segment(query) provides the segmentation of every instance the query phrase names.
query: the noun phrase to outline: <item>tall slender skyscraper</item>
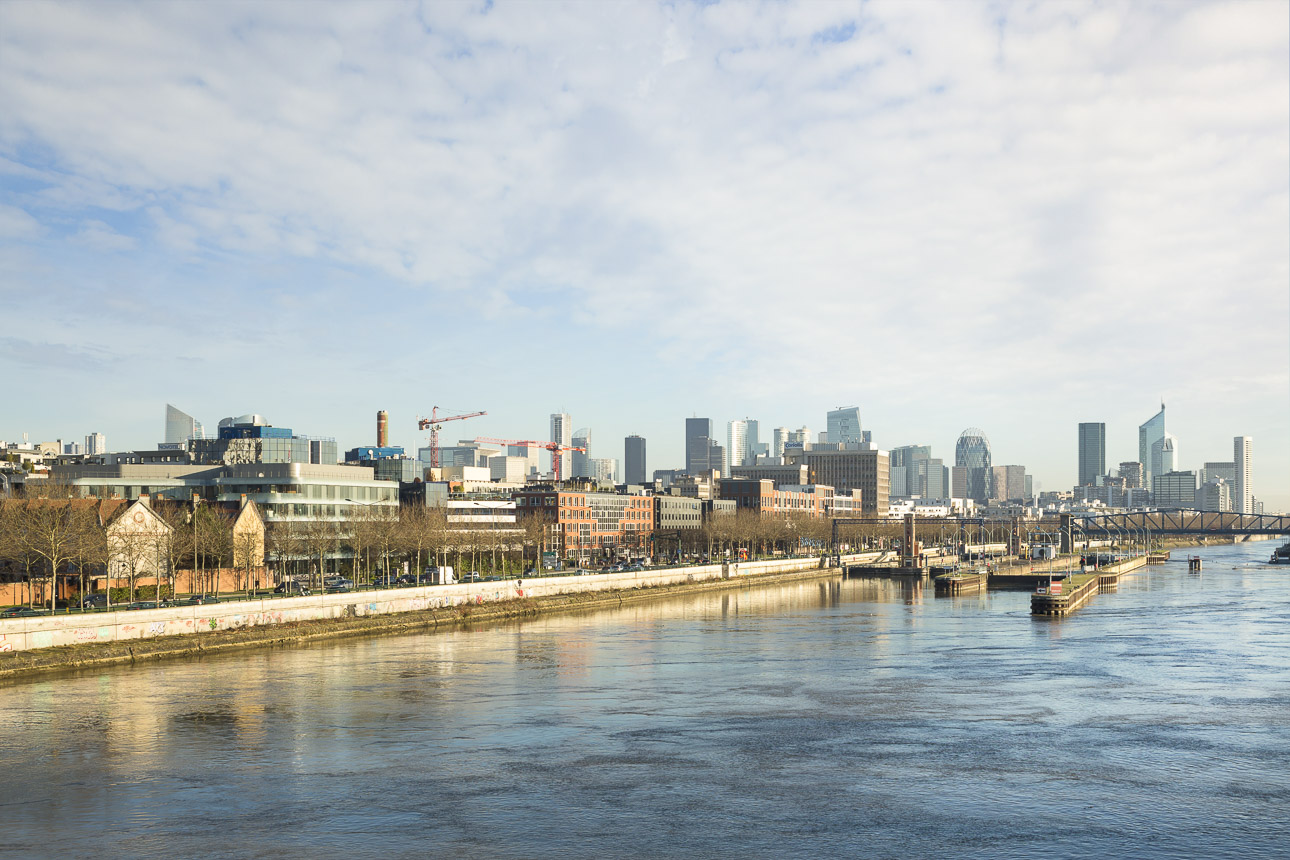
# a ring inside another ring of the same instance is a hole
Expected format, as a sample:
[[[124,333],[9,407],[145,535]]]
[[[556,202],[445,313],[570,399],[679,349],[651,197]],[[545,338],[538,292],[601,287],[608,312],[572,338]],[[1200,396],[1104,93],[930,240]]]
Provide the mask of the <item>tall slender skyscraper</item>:
[[[1166,432],[1165,425],[1165,405],[1162,400],[1160,411],[1154,416],[1139,427],[1139,461],[1143,464],[1145,472],[1145,486],[1150,487],[1152,478],[1152,446],[1164,438]]]
[[[736,467],[745,465],[748,458],[747,420],[733,420],[728,423],[727,447],[726,447],[728,462],[722,469],[722,475],[730,474],[729,467]]]
[[[696,418],[685,418],[686,461],[685,470],[691,474],[697,474],[709,468],[709,451],[712,441],[712,421],[708,418]],[[720,468],[719,462],[714,468]]]
[[[645,483],[647,473],[646,464],[646,440],[638,435],[631,435],[624,439],[625,451],[624,462],[626,483],[640,485]]]
[[[1233,508],[1237,513],[1248,514],[1255,514],[1253,501],[1252,482],[1252,437],[1246,436],[1236,436],[1234,440],[1235,494],[1233,501]]]
[[[104,434],[98,432],[94,432],[86,436],[85,447],[85,454],[91,456],[106,454],[106,439]]]
[[[1105,443],[1106,423],[1098,422],[1079,423],[1078,452],[1078,485],[1083,486],[1091,486],[1096,484],[1096,479],[1106,474]]]
[[[550,417],[550,442],[561,445],[572,446],[572,431],[571,416],[567,413],[553,413]],[[550,452],[550,467],[554,472],[557,458],[559,458],[561,479],[567,479],[571,477],[571,459],[567,451],[561,452]]]
[[[571,476],[577,478],[596,478],[595,468],[592,463],[591,448],[591,428],[581,428],[573,433],[571,444],[576,448],[584,448],[583,452],[575,451],[571,452]]]

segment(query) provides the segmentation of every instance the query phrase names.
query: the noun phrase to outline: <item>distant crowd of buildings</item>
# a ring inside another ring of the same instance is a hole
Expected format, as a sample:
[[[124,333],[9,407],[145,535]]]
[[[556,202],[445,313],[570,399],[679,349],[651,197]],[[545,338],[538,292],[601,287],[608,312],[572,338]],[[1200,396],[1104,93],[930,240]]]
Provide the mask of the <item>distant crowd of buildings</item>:
[[[1165,406],[1163,402],[1158,413],[1139,426],[1138,460],[1121,462],[1117,469],[1108,471],[1106,453],[1106,424],[1098,422],[1080,423],[1078,433],[1078,481],[1071,494],[1072,501],[1114,508],[1132,509],[1148,506],[1164,509],[1190,509],[1202,511],[1262,514],[1263,506],[1253,491],[1253,439],[1248,436],[1234,436],[1231,460],[1206,461],[1198,471],[1180,469],[1178,438],[1165,427]]]
[[[561,550],[582,556],[639,545],[646,535],[701,528],[710,516],[739,512],[816,517],[957,516],[970,515],[1036,517],[1046,509],[1174,507],[1257,512],[1261,507],[1252,494],[1250,438],[1236,437],[1233,462],[1209,462],[1198,474],[1177,469],[1177,440],[1164,428],[1164,409],[1140,427],[1139,459],[1106,470],[1105,423],[1079,424],[1079,482],[1073,491],[1035,494],[1032,479],[1023,465],[993,465],[990,442],[983,431],[970,427],[957,439],[952,466],[936,456],[929,445],[905,445],[882,451],[863,428],[856,406],[828,411],[825,432],[776,427],[764,442],[757,419],[731,420],[719,439],[710,418],[685,418],[685,466],[647,472],[646,439],[632,434],[623,441],[623,460],[592,456],[592,429],[574,429],[568,412],[550,415],[550,442],[472,439],[437,448],[421,447],[415,457],[389,443],[387,413],[378,413],[376,444],[339,452],[334,438],[301,435],[251,414],[221,419],[213,434],[185,411],[166,405],[164,441],[147,450],[109,451],[102,433],[91,433],[83,443],[1,443],[0,494],[12,492],[15,484],[52,478],[72,485],[79,495],[132,500],[141,496],[226,503],[252,499],[271,530],[317,521],[343,521],[362,508],[389,510],[408,503],[447,507],[451,521],[463,527],[516,529],[526,514],[541,512],[553,522]]]

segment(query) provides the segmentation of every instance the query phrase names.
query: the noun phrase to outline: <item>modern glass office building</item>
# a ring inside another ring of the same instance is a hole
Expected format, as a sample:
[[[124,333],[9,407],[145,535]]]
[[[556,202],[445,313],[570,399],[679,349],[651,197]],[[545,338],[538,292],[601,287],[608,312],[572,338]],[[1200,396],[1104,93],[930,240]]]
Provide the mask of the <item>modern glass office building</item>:
[[[989,440],[981,429],[968,427],[960,436],[956,444],[955,465],[966,469],[966,496],[982,503],[990,498],[991,462],[991,452]]]
[[[1165,437],[1165,405],[1162,400],[1160,411],[1154,416],[1139,427],[1139,461],[1144,465],[1146,486],[1151,486],[1153,465],[1152,452],[1153,445]]]
[[[204,429],[202,425],[190,415],[167,403],[165,411],[165,434],[164,443],[168,445],[180,445],[186,443],[191,439],[204,439]]]
[[[1091,486],[1096,484],[1098,477],[1105,475],[1106,471],[1105,437],[1106,425],[1101,422],[1085,422],[1079,424],[1078,437],[1078,484],[1082,486]]]

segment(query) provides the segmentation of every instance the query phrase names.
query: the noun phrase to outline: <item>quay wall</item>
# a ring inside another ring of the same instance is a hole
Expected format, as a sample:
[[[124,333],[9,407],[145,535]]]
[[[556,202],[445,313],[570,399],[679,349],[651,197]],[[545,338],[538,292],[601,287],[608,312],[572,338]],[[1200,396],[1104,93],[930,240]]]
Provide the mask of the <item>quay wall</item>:
[[[570,594],[640,589],[771,574],[834,570],[827,559],[813,557],[606,573],[541,577],[499,581],[426,586],[292,597],[267,597],[195,606],[177,606],[143,610],[77,613],[28,618],[0,619],[0,652],[21,651],[91,643],[106,643],[180,635],[199,635],[242,628],[267,627],[302,622],[422,611]],[[842,557],[843,565],[868,558],[869,554]]]

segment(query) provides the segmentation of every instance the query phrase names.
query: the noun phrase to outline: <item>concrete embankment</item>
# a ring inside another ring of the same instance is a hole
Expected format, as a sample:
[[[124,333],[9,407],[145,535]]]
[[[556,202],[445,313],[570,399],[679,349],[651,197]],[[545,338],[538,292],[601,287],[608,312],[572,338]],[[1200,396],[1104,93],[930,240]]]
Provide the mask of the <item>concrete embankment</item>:
[[[815,557],[578,576],[564,576],[258,600],[144,610],[64,615],[0,621],[0,678],[13,678],[51,670],[85,667],[336,637],[432,629],[552,612],[604,607],[688,592],[733,588],[838,575],[840,570]],[[844,563],[863,559],[849,556]]]
[[[1071,613],[1083,606],[1101,591],[1112,591],[1117,588],[1120,577],[1147,565],[1146,557],[1140,556],[1112,565],[1067,576],[1062,582],[1062,592],[1057,594],[1049,593],[1036,593],[1031,596],[1031,615],[1060,617]]]

